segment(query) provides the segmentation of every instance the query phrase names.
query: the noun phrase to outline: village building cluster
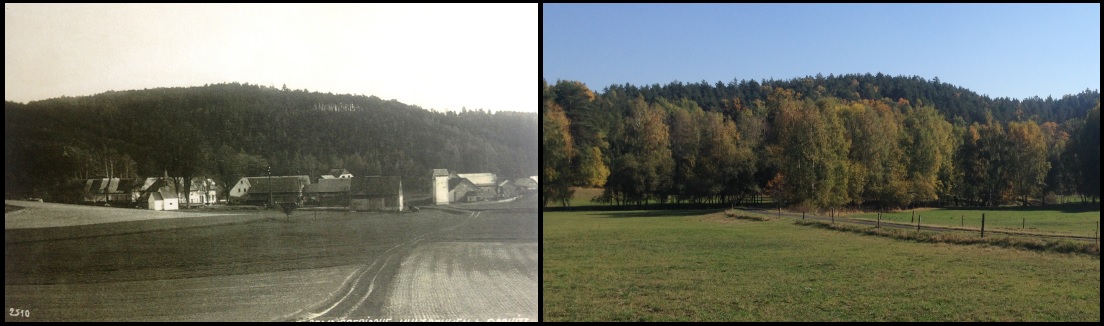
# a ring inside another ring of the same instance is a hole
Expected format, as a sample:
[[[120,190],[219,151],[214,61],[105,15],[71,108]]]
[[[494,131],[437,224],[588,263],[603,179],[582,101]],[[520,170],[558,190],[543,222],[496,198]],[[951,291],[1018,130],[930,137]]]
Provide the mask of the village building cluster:
[[[293,203],[298,207],[308,206],[342,208],[361,211],[404,211],[403,181],[400,176],[367,176],[357,177],[345,169],[333,169],[313,182],[307,175],[282,176],[242,177],[228,192],[228,198],[217,198],[220,189],[214,180],[198,178],[193,180],[185,201],[181,199],[182,194],[176,187],[184,181],[163,177],[154,177],[143,179],[99,178],[85,180],[82,201],[87,204],[136,207],[154,210],[178,210],[183,203],[204,206],[215,204],[246,205],[273,207],[287,203]],[[436,205],[493,200],[516,197],[536,191],[537,186],[537,176],[512,180],[499,180],[494,173],[457,173],[435,168],[432,172],[431,203]]]

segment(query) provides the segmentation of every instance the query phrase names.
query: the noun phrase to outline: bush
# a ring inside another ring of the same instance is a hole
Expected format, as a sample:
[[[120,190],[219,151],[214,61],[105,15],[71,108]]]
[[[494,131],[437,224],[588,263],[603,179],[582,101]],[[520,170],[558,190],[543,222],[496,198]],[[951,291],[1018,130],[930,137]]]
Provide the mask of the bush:
[[[758,221],[768,221],[771,219],[768,217],[753,216],[745,215],[741,215],[736,213],[738,212],[731,210],[725,210],[725,216],[733,218],[749,220]]]

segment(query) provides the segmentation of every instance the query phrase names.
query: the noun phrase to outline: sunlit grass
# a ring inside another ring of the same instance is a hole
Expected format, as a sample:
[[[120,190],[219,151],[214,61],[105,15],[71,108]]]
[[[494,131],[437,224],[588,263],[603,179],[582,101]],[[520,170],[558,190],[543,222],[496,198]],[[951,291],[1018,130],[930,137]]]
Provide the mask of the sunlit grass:
[[[990,230],[1001,230],[1086,236],[1093,236],[1100,220],[1100,212],[1098,208],[1094,209],[1078,205],[1066,205],[1042,209],[1015,207],[1001,207],[978,209],[921,209],[915,211],[922,225],[935,225],[981,229],[982,214],[985,214],[985,229]],[[901,223],[915,223],[912,210],[883,213],[882,220]],[[877,219],[877,213],[852,214],[849,218]]]
[[[796,225],[786,219],[760,222],[728,218],[719,209],[675,212],[645,211],[611,212],[543,212],[542,283],[543,321],[615,320],[620,321],[1099,321],[1099,259],[1087,255],[1029,251],[996,246],[914,242]]]

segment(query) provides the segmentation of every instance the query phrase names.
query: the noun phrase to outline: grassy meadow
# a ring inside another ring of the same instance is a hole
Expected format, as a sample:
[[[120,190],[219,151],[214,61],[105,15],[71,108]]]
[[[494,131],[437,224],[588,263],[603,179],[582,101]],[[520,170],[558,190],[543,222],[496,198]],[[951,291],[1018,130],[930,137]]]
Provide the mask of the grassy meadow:
[[[677,211],[549,212],[542,213],[543,321],[1003,321],[1100,321],[1100,258],[1087,255],[1029,251],[992,246],[916,242],[795,225],[789,218],[764,221],[730,218],[718,210],[685,210]]]
[[[921,217],[921,225],[936,225],[980,229],[982,216],[984,212],[986,230],[1003,230],[1036,233],[1093,236],[1100,218],[1099,207],[1084,205],[1068,204],[1059,206],[1035,207],[1008,207],[949,209],[919,209],[914,212]],[[902,223],[912,223],[913,210],[883,213],[882,220]],[[852,214],[847,217],[873,220],[877,218],[877,213]]]

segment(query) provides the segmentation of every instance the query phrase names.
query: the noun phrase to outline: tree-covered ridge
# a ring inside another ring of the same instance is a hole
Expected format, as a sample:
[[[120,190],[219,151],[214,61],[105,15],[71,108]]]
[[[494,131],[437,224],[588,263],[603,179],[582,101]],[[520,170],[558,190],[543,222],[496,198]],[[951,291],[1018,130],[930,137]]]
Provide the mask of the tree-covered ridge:
[[[867,75],[804,79],[761,85],[753,81],[711,86],[705,83],[687,86],[677,83],[662,87],[611,86],[598,95],[580,82],[560,80],[554,85],[544,84],[544,152],[545,194],[550,201],[564,200],[570,186],[600,186],[605,192],[595,200],[621,205],[680,202],[742,202],[754,195],[769,195],[782,204],[822,208],[853,206],[900,207],[920,204],[969,205],[1030,204],[1055,200],[1055,195],[1079,194],[1095,201],[1099,194],[1099,94],[1094,90],[1056,100],[990,100],[961,88],[917,78],[890,78],[880,84],[858,82],[859,78],[880,78]],[[868,92],[839,93],[841,88],[831,85],[842,78],[853,80],[847,87],[867,87]],[[970,108],[960,113],[938,106],[947,99],[937,95],[946,90],[957,91],[948,107]],[[926,94],[913,99],[878,96],[887,89],[906,94]],[[1042,117],[1064,117],[1055,122]],[[1013,110],[1001,107],[1011,102]]]
[[[917,106],[932,105],[950,122],[960,117],[967,122],[984,122],[987,113],[1000,122],[1017,121],[1051,121],[1059,123],[1075,118],[1083,118],[1099,97],[1099,91],[1087,89],[1077,94],[1067,95],[1057,99],[1051,97],[1016,99],[1004,97],[991,98],[963,87],[941,82],[938,77],[927,80],[918,76],[893,76],[867,73],[823,76],[819,74],[787,80],[734,80],[727,83],[702,81],[697,83],[672,82],[666,85],[653,84],[645,86],[624,85],[612,85],[605,88],[603,94],[613,91],[632,97],[639,95],[649,102],[662,98],[674,99],[685,98],[696,103],[707,111],[731,112],[742,107],[752,105],[757,100],[766,102],[769,89],[784,88],[815,100],[824,97],[832,97],[852,101],[864,99],[897,101],[903,100]]]
[[[386,101],[374,96],[323,93],[231,83],[193,87],[119,91],[81,97],[65,97],[27,103],[5,102],[6,195],[57,195],[67,187],[61,186],[72,179],[100,176],[141,177],[168,175],[176,177],[207,176],[231,185],[241,176],[270,175],[308,175],[316,177],[332,168],[344,168],[356,175],[402,175],[405,190],[426,191],[431,168],[444,168],[464,172],[492,172],[509,179],[537,174],[537,114],[530,113],[465,110],[461,112],[434,112],[392,100]]]

